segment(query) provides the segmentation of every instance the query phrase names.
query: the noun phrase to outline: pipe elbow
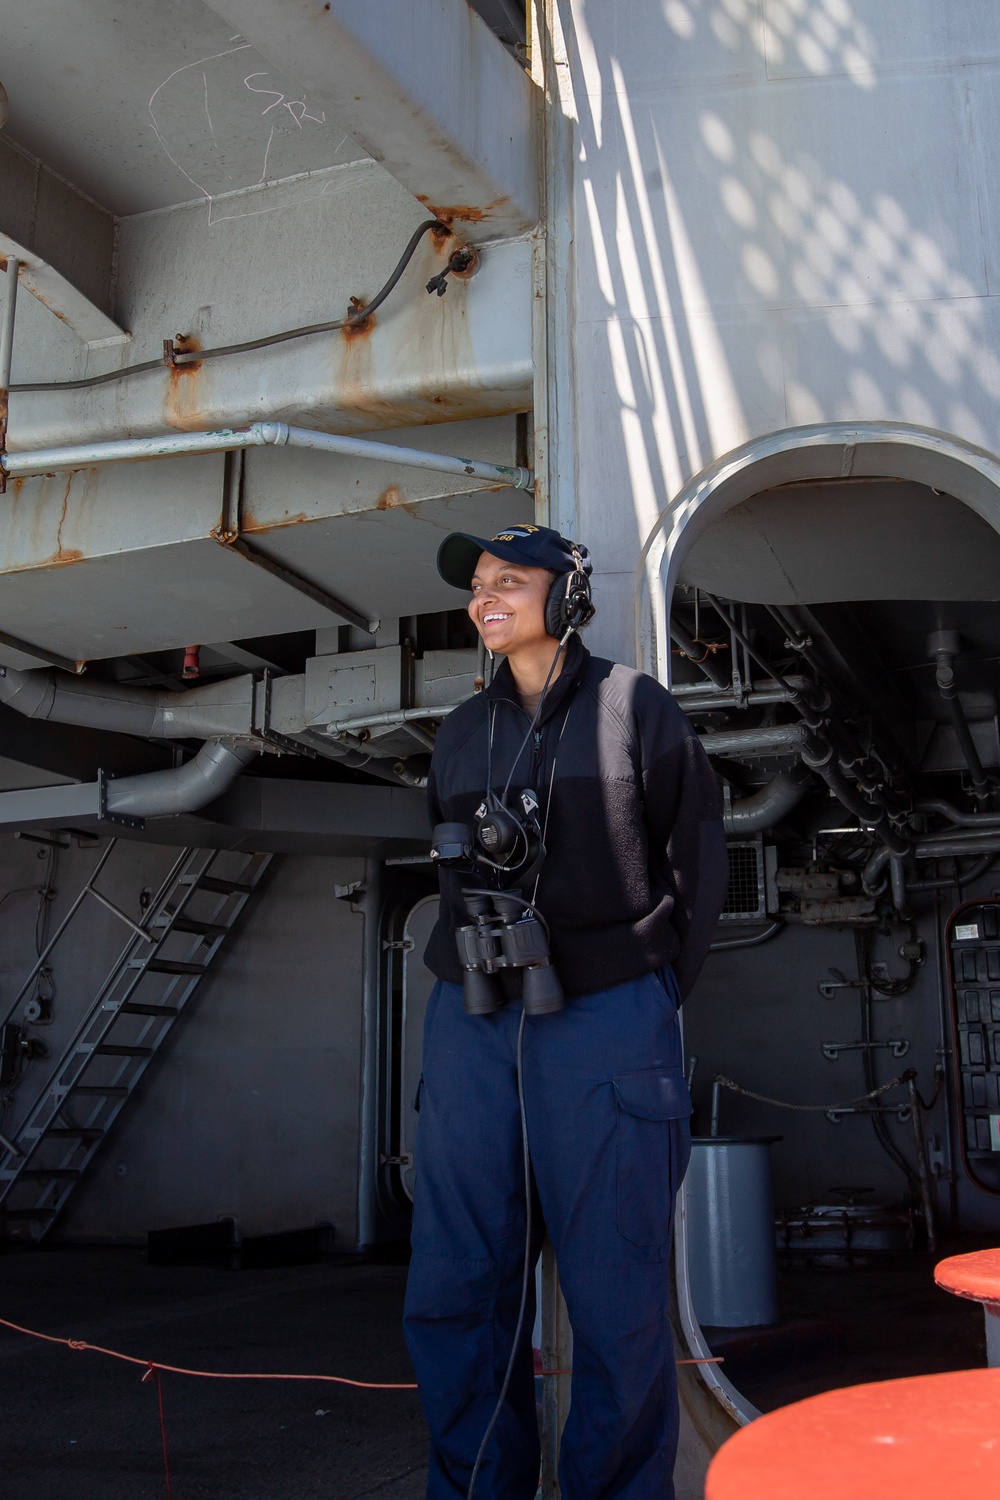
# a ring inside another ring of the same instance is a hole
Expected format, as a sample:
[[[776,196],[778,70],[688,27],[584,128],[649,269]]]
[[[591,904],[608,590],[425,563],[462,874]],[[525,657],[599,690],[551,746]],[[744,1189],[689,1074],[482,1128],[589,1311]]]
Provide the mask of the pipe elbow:
[[[805,795],[810,778],[809,771],[801,766],[777,774],[770,783],[753,795],[739,800],[724,814],[725,831],[729,834],[753,833],[771,828],[795,808]]]
[[[879,895],[885,886],[884,873],[885,867],[893,855],[889,848],[884,845],[871,856],[863,868],[862,877],[862,887],[870,895]]]
[[[233,783],[248,763],[259,753],[256,747],[214,741],[204,744],[194,758],[180,767],[127,778],[109,783],[107,797],[109,812],[144,818],[194,812],[215,800]]]

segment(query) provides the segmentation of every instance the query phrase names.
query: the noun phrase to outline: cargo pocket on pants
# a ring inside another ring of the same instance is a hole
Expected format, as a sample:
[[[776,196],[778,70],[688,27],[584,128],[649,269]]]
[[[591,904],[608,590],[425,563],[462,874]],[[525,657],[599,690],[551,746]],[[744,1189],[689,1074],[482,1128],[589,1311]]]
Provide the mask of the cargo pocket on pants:
[[[681,1070],[646,1071],[620,1075],[612,1080],[617,1105],[617,1226],[622,1238],[641,1248],[666,1247],[669,1236],[675,1196],[686,1169],[690,1152],[690,1128],[688,1123],[692,1108],[690,1094]]]

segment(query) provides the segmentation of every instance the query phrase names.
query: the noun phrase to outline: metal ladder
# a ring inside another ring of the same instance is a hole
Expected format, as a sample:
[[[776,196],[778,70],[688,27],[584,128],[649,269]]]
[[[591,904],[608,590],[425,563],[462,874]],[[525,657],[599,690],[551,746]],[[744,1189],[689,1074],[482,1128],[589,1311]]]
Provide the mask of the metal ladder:
[[[93,886],[115,847],[113,839],[7,1011],[9,1019],[88,894],[132,929],[130,936],[51,1070],[42,1090],[11,1138],[0,1137],[0,1229],[7,1237],[39,1241],[49,1232],[154,1057],[163,1046],[271,862],[273,855],[187,848],[181,852],[139,922],[134,922]]]

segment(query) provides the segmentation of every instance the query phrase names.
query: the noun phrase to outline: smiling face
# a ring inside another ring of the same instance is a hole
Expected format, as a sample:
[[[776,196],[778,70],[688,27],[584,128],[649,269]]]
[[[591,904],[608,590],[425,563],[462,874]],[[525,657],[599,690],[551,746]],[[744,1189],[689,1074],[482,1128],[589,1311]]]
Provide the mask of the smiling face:
[[[472,596],[468,609],[470,617],[490,650],[507,656],[537,649],[553,641],[545,629],[544,614],[553,576],[547,569],[509,563],[484,551],[480,557],[471,584]]]

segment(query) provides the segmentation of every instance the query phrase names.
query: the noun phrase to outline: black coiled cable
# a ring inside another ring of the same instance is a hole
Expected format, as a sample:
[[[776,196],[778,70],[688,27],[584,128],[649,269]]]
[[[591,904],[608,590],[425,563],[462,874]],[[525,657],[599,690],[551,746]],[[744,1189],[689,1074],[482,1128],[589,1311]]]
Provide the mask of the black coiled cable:
[[[396,286],[424,235],[434,229],[450,233],[448,226],[438,219],[429,219],[422,222],[412,234],[396,266],[388,279],[372,299],[345,318],[318,323],[235,344],[202,350],[174,351],[168,361],[162,358],[139,363],[91,377],[61,382],[14,384],[9,389],[15,393],[34,393],[92,388],[117,381],[142,372],[173,367],[180,368],[207,360],[261,349],[310,335],[343,330],[360,325],[384,303]]]

